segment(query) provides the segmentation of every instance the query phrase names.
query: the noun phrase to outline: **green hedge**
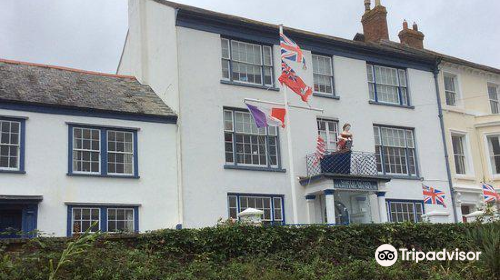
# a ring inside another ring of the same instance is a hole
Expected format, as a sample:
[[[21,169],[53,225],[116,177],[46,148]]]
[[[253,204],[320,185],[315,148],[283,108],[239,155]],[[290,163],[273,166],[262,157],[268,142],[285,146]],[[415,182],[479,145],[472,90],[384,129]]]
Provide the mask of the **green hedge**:
[[[496,275],[489,268],[478,263],[462,262],[433,262],[427,263],[397,262],[393,267],[383,268],[374,261],[374,254],[377,247],[385,242],[398,248],[403,247],[426,251],[448,249],[479,250],[482,243],[470,238],[468,232],[485,228],[500,232],[500,224],[481,225],[477,224],[446,224],[438,225],[422,224],[394,224],[372,225],[288,227],[283,226],[267,227],[235,226],[224,226],[200,229],[166,230],[157,231],[126,239],[103,237],[93,246],[81,254],[74,256],[58,275],[59,279],[352,279],[495,279]],[[49,272],[49,259],[58,260],[66,242],[59,239],[40,238],[31,240],[19,252],[2,252],[0,262],[0,279],[47,279]],[[496,251],[500,257],[500,248]]]

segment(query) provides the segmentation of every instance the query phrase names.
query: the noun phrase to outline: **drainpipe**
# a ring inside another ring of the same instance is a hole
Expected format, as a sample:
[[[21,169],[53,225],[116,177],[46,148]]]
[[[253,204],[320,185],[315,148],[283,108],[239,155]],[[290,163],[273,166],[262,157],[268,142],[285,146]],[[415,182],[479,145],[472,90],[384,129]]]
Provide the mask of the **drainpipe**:
[[[447,175],[449,184],[450,191],[455,223],[458,223],[457,211],[456,210],[455,195],[452,178],[449,160],[449,156],[447,148],[445,129],[440,96],[439,86],[438,79],[439,69],[439,65],[441,62],[441,58],[436,59],[435,66],[433,70],[434,78],[436,93],[438,109],[438,115],[440,123],[443,144],[445,157]]]

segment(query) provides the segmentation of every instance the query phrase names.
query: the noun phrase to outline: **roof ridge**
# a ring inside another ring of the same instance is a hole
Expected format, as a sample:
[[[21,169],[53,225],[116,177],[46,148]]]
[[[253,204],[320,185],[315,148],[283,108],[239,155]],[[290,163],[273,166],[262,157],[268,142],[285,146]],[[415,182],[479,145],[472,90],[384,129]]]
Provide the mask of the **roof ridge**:
[[[46,64],[36,63],[21,61],[4,59],[0,58],[0,63],[4,63],[22,65],[41,67],[55,69],[59,70],[75,72],[80,73],[92,75],[120,78],[132,79],[136,80],[136,77],[128,75],[124,75],[105,73],[85,70],[67,67]]]

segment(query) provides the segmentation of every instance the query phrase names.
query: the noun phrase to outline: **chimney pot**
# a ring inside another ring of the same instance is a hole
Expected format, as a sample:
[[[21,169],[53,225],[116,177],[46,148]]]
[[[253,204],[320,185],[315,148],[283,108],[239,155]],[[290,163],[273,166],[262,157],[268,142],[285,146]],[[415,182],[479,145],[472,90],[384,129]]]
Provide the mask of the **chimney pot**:
[[[365,0],[364,3],[365,8],[365,12],[370,11],[371,1],[372,0]]]
[[[403,30],[399,32],[398,36],[399,36],[401,44],[402,44],[415,48],[419,49],[423,49],[424,47],[423,42],[425,37],[423,33],[419,31],[418,32],[418,27],[416,23],[413,24],[413,29],[409,29],[406,19],[403,23]]]

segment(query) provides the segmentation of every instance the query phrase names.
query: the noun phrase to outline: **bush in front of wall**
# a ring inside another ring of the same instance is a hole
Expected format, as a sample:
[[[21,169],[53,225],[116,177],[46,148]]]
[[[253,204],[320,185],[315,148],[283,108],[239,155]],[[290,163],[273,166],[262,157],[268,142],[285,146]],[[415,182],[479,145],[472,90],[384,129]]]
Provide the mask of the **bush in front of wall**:
[[[460,262],[427,262],[417,263],[399,261],[391,267],[381,267],[374,260],[375,249],[381,244],[388,243],[398,248],[403,247],[426,251],[458,248],[462,250],[484,250],[485,243],[481,243],[471,232],[476,231],[482,232],[500,229],[500,223],[490,225],[472,224],[398,224],[294,227],[290,226],[259,227],[235,225],[199,229],[165,230],[121,238],[114,235],[102,236],[90,247],[80,254],[74,256],[58,273],[56,279],[250,279],[350,279],[465,279],[469,280],[496,279],[497,275],[489,268],[488,263]],[[50,271],[47,265],[52,259],[55,266],[66,244],[72,240],[51,238],[31,239],[20,251],[10,252],[0,245],[0,279],[48,279]]]

